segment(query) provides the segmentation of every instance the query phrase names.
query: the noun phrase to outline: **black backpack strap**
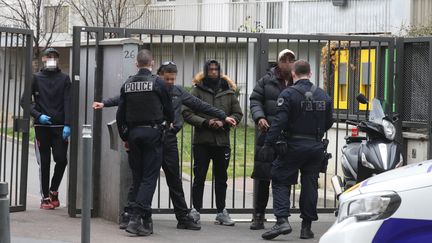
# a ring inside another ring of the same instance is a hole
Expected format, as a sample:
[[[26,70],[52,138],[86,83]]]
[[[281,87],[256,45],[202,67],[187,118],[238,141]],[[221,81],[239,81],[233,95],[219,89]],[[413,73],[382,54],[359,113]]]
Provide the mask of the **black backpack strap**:
[[[314,84],[312,85],[310,90],[305,92],[301,89],[299,87],[293,86],[288,87],[291,88],[295,90],[303,96],[304,96],[306,100],[312,100],[313,102],[313,96],[315,93],[317,89],[317,86]]]

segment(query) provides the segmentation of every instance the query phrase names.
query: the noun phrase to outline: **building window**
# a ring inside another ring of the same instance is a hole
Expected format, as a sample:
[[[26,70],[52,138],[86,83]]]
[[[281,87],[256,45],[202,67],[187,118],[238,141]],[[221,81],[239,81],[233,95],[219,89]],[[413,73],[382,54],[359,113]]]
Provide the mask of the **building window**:
[[[282,27],[282,11],[283,9],[282,2],[268,2],[267,5],[267,7],[266,29],[281,29]]]
[[[45,6],[44,11],[45,9],[45,15],[44,13],[45,19],[45,32],[50,33],[50,32],[57,33],[68,33],[69,27],[69,8],[66,6]]]

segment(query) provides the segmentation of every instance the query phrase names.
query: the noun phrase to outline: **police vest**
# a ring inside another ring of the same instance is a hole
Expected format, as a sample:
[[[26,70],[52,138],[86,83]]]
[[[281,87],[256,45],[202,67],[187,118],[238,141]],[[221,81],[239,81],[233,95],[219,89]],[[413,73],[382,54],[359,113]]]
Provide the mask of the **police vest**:
[[[317,86],[313,85],[310,90],[303,90],[297,86],[293,86],[289,87],[302,95],[303,99],[294,101],[295,105],[299,109],[295,109],[294,113],[298,113],[293,115],[294,119],[290,126],[290,131],[292,135],[301,135],[316,136],[317,139],[321,139],[325,132],[326,106],[325,95],[322,95],[322,90],[318,90]]]
[[[161,100],[158,95],[155,91],[155,83],[157,76],[155,75],[150,75],[146,76],[132,76],[125,82],[124,86],[124,90],[126,106],[126,122],[131,124],[144,125],[153,125],[157,123],[161,123],[163,120],[163,106]]]

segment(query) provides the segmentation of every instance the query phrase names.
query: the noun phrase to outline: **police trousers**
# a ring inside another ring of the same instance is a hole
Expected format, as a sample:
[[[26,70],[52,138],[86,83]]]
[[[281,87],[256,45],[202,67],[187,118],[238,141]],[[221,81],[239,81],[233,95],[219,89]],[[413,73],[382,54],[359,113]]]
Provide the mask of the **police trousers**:
[[[40,168],[41,192],[43,198],[49,197],[49,191],[57,191],[61,182],[65,169],[67,165],[67,158],[68,140],[64,140],[62,136],[63,131],[63,127],[53,127],[35,126],[36,145],[35,147],[36,151],[36,155]],[[50,175],[51,153],[52,149],[53,158],[55,163],[54,172],[51,182],[51,187],[49,184]]]
[[[135,202],[131,203],[132,214],[139,214],[145,218],[151,217],[151,207],[153,195],[155,191],[156,186],[162,161],[162,130],[158,128],[142,127],[135,127],[130,130],[128,138],[129,147],[130,165],[132,170],[133,182],[133,187],[137,190]]]
[[[324,154],[324,150],[321,142],[307,139],[296,139],[288,142],[288,152],[283,156],[276,159],[272,164],[272,168],[271,172],[272,178],[273,203],[274,213],[276,217],[290,217],[290,199],[291,185],[297,184],[298,174],[300,170],[301,176],[301,190],[299,202],[301,215],[299,216],[307,221],[316,221],[318,217],[316,208],[318,195],[318,182],[320,167]]]

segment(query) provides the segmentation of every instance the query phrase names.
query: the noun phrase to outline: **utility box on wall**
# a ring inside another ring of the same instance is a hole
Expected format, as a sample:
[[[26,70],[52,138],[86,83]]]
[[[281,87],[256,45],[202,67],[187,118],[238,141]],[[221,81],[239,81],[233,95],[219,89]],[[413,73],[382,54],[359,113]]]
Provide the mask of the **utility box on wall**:
[[[405,159],[407,162],[407,164],[417,163],[423,161],[427,160],[428,143],[428,137],[426,134],[409,132],[403,132],[403,138],[406,144],[406,155],[407,155]]]

